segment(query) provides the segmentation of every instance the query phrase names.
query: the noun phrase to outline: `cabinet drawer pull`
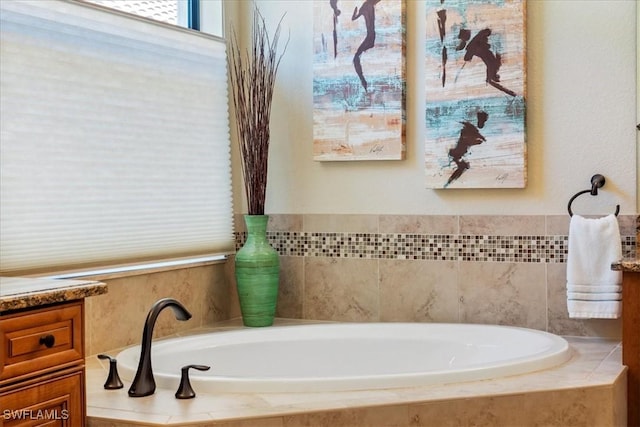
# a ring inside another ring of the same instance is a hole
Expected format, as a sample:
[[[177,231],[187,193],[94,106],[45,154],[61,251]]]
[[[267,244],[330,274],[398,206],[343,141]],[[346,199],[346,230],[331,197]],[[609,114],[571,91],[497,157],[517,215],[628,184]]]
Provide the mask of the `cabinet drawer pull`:
[[[48,348],[52,348],[54,346],[55,342],[55,336],[50,334],[40,337],[39,342],[40,345],[44,345]]]

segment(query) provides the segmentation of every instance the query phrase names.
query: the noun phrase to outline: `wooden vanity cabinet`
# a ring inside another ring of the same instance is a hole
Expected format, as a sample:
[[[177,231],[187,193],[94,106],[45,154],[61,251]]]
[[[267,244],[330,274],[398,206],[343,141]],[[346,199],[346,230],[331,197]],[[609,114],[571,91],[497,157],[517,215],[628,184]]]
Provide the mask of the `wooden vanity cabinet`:
[[[4,313],[0,317],[0,426],[65,426],[69,427],[84,426],[86,408],[84,354],[84,299],[68,302]]]
[[[623,301],[623,322],[622,329],[623,333],[622,346],[622,363],[627,366],[627,426],[640,427],[640,333],[639,329],[640,325],[640,268],[635,271],[625,271],[623,274],[623,283],[622,287]]]

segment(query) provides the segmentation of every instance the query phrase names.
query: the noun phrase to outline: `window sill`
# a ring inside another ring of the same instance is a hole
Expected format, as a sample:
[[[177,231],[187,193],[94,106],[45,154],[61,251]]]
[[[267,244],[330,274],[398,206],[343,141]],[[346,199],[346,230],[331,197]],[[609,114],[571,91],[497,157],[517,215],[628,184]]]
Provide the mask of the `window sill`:
[[[36,277],[51,279],[81,279],[101,281],[112,279],[142,275],[162,272],[181,269],[198,267],[225,263],[229,257],[228,255],[212,255],[189,258],[174,259],[152,262],[115,266],[106,268],[63,272],[52,274],[47,274],[39,275]]]

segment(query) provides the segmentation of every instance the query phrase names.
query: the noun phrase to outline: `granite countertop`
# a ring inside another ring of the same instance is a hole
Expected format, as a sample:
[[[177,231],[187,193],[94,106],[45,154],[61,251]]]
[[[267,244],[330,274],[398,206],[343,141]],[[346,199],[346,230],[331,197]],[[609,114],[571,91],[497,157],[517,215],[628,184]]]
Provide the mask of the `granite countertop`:
[[[617,262],[612,263],[611,270],[626,272],[640,272],[640,215],[638,215],[636,219],[636,249],[624,255],[623,259]]]
[[[620,260],[611,264],[611,269],[615,271],[630,272],[640,272],[640,245],[640,238],[638,238],[636,243],[637,247],[636,249],[623,254],[623,258]],[[640,215],[638,218],[638,227],[640,230]]]
[[[0,313],[11,310],[33,307],[42,305],[74,300],[96,295],[107,293],[107,285],[101,282],[86,280],[77,280],[9,277],[0,277]]]
[[[612,270],[618,271],[629,272],[640,272],[640,257],[628,257],[630,258],[625,258],[617,262],[612,263]]]

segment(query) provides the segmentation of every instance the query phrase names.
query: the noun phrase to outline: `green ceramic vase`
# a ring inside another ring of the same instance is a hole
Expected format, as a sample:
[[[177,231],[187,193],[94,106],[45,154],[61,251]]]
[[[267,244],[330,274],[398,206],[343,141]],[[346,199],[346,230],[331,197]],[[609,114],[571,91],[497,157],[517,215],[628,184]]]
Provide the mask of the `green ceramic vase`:
[[[268,220],[268,215],[244,215],[247,232],[247,240],[241,249],[237,251],[235,258],[235,273],[237,288],[244,326],[256,327],[271,326],[274,320],[278,293],[280,266],[278,253],[270,244],[266,235],[266,228]]]

